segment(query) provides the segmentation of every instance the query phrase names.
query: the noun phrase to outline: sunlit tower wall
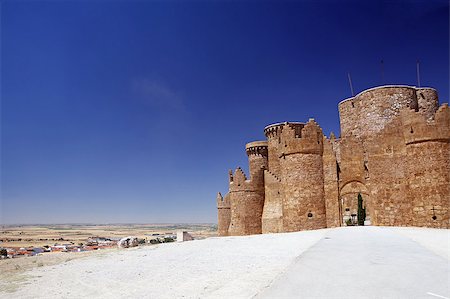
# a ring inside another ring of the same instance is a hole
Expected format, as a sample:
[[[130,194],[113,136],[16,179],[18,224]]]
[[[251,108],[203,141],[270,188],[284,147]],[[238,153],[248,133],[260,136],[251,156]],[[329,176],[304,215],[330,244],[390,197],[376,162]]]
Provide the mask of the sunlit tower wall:
[[[450,110],[447,104],[443,104],[435,114],[432,121],[427,120],[425,115],[409,110],[403,111],[401,116],[403,125],[403,133],[406,146],[406,171],[408,178],[407,196],[412,206],[412,226],[420,226],[442,228],[450,228],[449,212],[450,202]]]
[[[217,195],[216,204],[217,202],[218,216],[218,235],[221,236],[226,236],[228,235],[228,231],[231,220],[231,208],[230,201],[229,197],[230,197],[229,193],[227,193],[224,198],[219,191]]]
[[[417,88],[416,91],[416,96],[418,103],[418,112],[422,114],[426,117],[427,120],[433,119],[435,115],[435,114],[439,107],[439,103],[438,94],[436,90],[432,88]]]
[[[283,197],[283,231],[288,232],[324,228],[326,227],[326,217],[324,193],[323,158],[322,160],[323,146],[323,134],[321,129],[312,118],[299,132],[287,125],[283,129],[281,136],[280,161],[281,169],[281,181]]]
[[[305,124],[300,122],[283,122],[269,125],[264,128],[264,135],[266,136],[268,145],[268,170],[274,175],[279,177],[281,174],[280,158],[281,144],[281,134],[283,127],[288,126],[294,129],[296,133],[296,135],[300,135],[301,130]]]
[[[248,156],[249,164],[250,179],[248,181],[245,174],[241,168],[236,169],[235,173],[230,175],[229,190],[231,209],[231,218],[228,235],[243,235],[258,234],[262,233],[262,215],[264,203],[264,170],[267,169],[268,163],[267,141],[258,141],[252,142],[246,145],[246,151]]]
[[[268,146],[268,170],[265,171],[265,200],[262,219],[262,233],[275,233],[283,231],[283,191],[281,187],[281,170],[280,153],[282,152],[281,143],[281,134],[283,127],[288,126],[294,129],[298,137],[305,124],[298,122],[284,122],[270,125],[264,128],[264,133],[267,138]]]
[[[338,103],[339,110],[341,131],[341,136],[353,135],[364,139],[372,134],[380,131],[393,119],[399,115],[402,109],[408,107],[430,118],[434,115],[438,107],[438,98],[436,90],[429,88],[417,88],[412,86],[392,85],[372,88],[364,91],[355,96]]]

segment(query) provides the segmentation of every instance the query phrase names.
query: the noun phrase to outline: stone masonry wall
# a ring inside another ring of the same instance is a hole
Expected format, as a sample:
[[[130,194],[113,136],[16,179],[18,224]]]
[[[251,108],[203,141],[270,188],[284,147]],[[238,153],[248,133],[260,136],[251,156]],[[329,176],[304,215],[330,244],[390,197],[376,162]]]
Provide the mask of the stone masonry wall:
[[[332,144],[330,140],[324,139],[323,146],[324,144],[323,159],[323,170],[324,188],[324,192],[326,212],[326,227],[336,227],[340,226],[341,222],[341,213],[339,205],[339,194],[337,172],[337,163],[335,155],[333,151]]]
[[[231,215],[229,193],[224,196],[226,197],[222,197],[221,193],[219,192],[217,196],[218,219],[218,235],[221,236],[226,236],[228,235],[228,231],[231,219]]]
[[[269,171],[265,171],[264,175],[265,187],[265,199],[262,218],[262,233],[275,233],[283,231],[283,208],[282,203],[281,184],[281,180]]]
[[[405,145],[402,134],[402,127],[398,117],[382,132],[373,136],[373,138],[366,142],[367,146],[370,181],[369,185],[371,192],[372,223],[375,225],[406,226],[411,226],[411,202],[406,198],[407,178],[405,171],[406,158],[405,155]]]
[[[422,143],[412,144],[407,146],[408,187],[407,198],[412,204],[412,226],[418,226],[445,228],[450,228],[449,224],[450,188],[450,142],[431,141]],[[434,220],[433,216],[437,217]]]
[[[281,142],[281,135],[283,127],[287,126],[294,129],[296,135],[300,138],[301,131],[305,124],[298,122],[287,122],[274,124],[268,126],[264,129],[264,133],[267,139],[268,145],[268,170],[274,175],[279,177],[281,173],[280,159],[279,159],[282,151]]]
[[[315,154],[291,154],[282,159],[282,177],[281,181],[283,190],[283,231],[288,232],[310,229],[326,228],[326,219],[323,184],[323,171],[317,171],[323,168],[322,156]],[[311,217],[307,217],[310,212]]]
[[[407,196],[412,205],[412,225],[430,227],[449,228],[450,184],[450,110],[447,104],[443,104],[439,109],[431,120],[418,113],[411,111],[404,111],[401,116],[403,125],[403,134],[406,144],[406,154],[407,160],[406,169],[408,180],[408,189]]]
[[[229,195],[230,201],[231,218],[228,235],[239,235],[260,234],[262,231],[262,226],[261,221],[264,202],[264,189],[261,190],[259,186],[254,184],[251,180],[247,180],[245,175],[239,167],[231,178]]]
[[[301,131],[300,138],[298,133],[292,128],[284,127],[281,137],[281,146],[284,147],[280,161],[281,167],[281,182],[283,197],[283,230],[287,232],[308,229],[316,229],[326,227],[326,219],[323,180],[323,162],[322,158],[323,146],[323,134],[319,126],[311,119]]]
[[[416,95],[418,102],[418,108],[419,112],[423,114],[427,119],[431,119],[435,117],[434,116],[435,112],[439,109],[439,104],[438,95],[436,90],[431,88],[418,88],[416,91]]]
[[[364,138],[383,129],[385,125],[391,121],[395,117],[399,115],[401,109],[406,107],[417,108],[416,88],[407,86],[382,86],[384,87],[375,88],[364,91],[354,97],[344,101],[339,104],[339,109],[341,129],[341,136],[352,135]]]

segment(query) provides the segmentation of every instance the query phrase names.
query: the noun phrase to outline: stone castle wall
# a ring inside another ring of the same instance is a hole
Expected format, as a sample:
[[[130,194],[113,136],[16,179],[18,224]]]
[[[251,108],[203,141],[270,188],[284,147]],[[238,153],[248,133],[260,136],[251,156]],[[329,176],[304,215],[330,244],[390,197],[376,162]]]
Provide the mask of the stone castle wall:
[[[324,138],[323,145],[323,169],[324,191],[325,204],[326,216],[326,227],[337,227],[341,225],[341,213],[339,203],[339,189],[338,176],[337,161],[336,156],[333,149],[332,141],[328,140]]]
[[[450,184],[450,111],[446,103],[438,109],[438,94],[434,89],[403,86],[385,86],[367,90],[339,104],[341,128],[341,137],[337,139],[332,135],[328,140],[323,134],[319,125],[312,119],[306,123],[288,122],[269,125],[264,130],[267,141],[252,142],[245,146],[249,160],[250,180],[239,167],[234,174],[230,174],[230,191],[223,199],[219,193],[217,201],[219,226],[219,235],[240,235],[285,232],[341,226],[354,219],[357,213],[358,195],[361,194],[367,217],[373,225],[418,226],[449,228]]]
[[[408,180],[407,197],[412,206],[412,225],[420,226],[446,228],[450,227],[449,213],[450,201],[450,110],[448,105],[442,105],[435,115],[433,121],[425,121],[424,115],[410,111],[404,111],[402,115],[403,129],[403,133],[406,145],[406,171]]]

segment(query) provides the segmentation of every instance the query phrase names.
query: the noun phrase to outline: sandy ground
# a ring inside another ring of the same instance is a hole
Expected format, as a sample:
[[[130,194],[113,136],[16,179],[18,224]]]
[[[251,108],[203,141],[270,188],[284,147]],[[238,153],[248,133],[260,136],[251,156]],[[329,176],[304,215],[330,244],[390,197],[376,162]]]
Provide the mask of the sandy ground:
[[[321,242],[325,242],[330,234],[345,235],[344,241],[352,240],[353,228],[337,228],[293,233],[258,235],[252,236],[216,238],[180,243],[172,243],[107,252],[92,255],[54,265],[46,265],[28,270],[11,274],[17,287],[13,288],[0,281],[0,297],[5,298],[135,298],[251,298],[265,290],[270,289],[274,282],[286,275],[297,261],[312,252]],[[426,255],[439,256],[444,265],[449,262],[447,255],[449,250],[449,230],[406,228],[372,228],[380,231],[380,237],[385,230],[391,239],[406,239],[413,245],[422,248]],[[328,281],[315,281],[319,287],[327,285]],[[0,270],[4,269],[0,261]]]

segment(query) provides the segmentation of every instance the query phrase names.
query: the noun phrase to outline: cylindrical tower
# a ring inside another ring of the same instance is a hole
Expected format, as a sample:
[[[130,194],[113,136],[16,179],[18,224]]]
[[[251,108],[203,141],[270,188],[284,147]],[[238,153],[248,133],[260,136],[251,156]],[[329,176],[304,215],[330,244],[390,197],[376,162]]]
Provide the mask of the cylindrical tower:
[[[243,235],[258,234],[262,233],[262,217],[264,202],[264,171],[267,167],[267,141],[259,141],[246,144],[246,150],[249,160],[250,180],[247,180],[242,170],[239,167],[231,178],[230,183],[231,222],[229,228],[229,235]]]
[[[341,136],[345,136],[350,134],[364,139],[371,134],[381,131],[392,119],[400,114],[400,110],[405,107],[409,107],[415,110],[419,109],[418,105],[415,87],[407,86],[382,86],[366,90],[353,97],[340,102],[338,106],[339,108],[341,131]]]
[[[264,128],[264,133],[267,139],[268,147],[268,170],[273,174],[279,177],[281,173],[280,168],[280,152],[279,150],[281,142],[281,133],[284,126],[287,125],[294,129],[297,135],[300,136],[301,130],[305,124],[298,122],[285,122],[281,123],[277,123],[269,125]]]
[[[251,181],[261,186],[262,193],[264,189],[264,170],[268,168],[268,141],[256,141],[246,144],[246,152],[248,156],[250,177]]]
[[[299,137],[293,128],[287,127],[283,129],[281,141],[282,143],[282,149],[280,162],[281,166],[281,184],[283,192],[283,230],[287,232],[322,228],[326,228],[326,217],[324,193],[323,158],[322,160],[323,148],[323,136],[322,131],[318,125],[312,119],[304,126]]]
[[[218,235],[221,236],[226,236],[228,235],[228,231],[231,219],[231,209],[230,211],[231,206],[230,205],[229,194],[227,194],[223,198],[220,192],[217,195],[217,200],[216,198],[218,213]]]

